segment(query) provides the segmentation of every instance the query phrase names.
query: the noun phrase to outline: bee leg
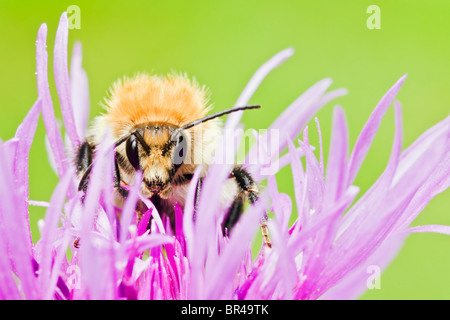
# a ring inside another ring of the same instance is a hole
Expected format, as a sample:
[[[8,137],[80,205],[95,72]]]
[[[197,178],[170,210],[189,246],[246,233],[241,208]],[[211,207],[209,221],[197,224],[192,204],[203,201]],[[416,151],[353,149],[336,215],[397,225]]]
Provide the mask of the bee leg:
[[[87,170],[90,166],[92,164],[94,147],[87,141],[84,141],[79,147],[76,154],[76,169],[78,174]]]
[[[124,188],[120,185],[121,181],[120,172],[117,158],[117,154],[114,159],[114,186],[120,195],[121,196],[125,199],[128,195],[128,190]]]
[[[233,202],[226,216],[222,225],[222,230],[224,235],[228,234],[230,231],[232,229],[239,219],[244,209],[245,198],[245,194],[244,192],[240,192],[236,197]]]
[[[243,210],[243,206],[245,198],[248,198],[251,204],[254,204],[258,199],[259,193],[259,189],[253,178],[251,176],[243,167],[235,167],[231,173],[230,177],[235,179],[240,190],[239,194],[235,199],[224,221],[223,227],[228,229],[229,232],[234,225],[235,225],[239,218]],[[267,224],[267,214],[265,214],[261,222],[261,229],[265,244],[271,249],[271,241],[269,236],[269,232]]]
[[[200,194],[202,186],[203,180],[203,179],[204,178],[200,177],[197,184],[197,188],[195,194],[194,207],[195,209],[193,213],[193,222],[197,221],[196,220],[196,211],[198,208],[199,203],[200,199]]]
[[[94,146],[85,141],[85,142],[81,144],[77,152],[76,157],[76,170],[78,175],[82,175],[78,186],[78,190],[86,192],[87,187],[91,171],[92,170]],[[128,191],[124,188],[120,186],[120,174],[117,157],[115,157],[114,170],[114,187],[116,187],[120,195],[125,198],[128,196]]]
[[[124,199],[128,197],[129,191],[121,186],[121,179],[118,161],[117,157],[117,153],[114,162],[114,187],[120,196],[120,197],[125,198]],[[135,212],[137,216],[137,223],[139,223],[143,215],[148,209],[145,205],[144,203],[139,200],[136,205]],[[150,223],[151,219],[150,220],[147,229],[151,228],[150,227]]]
[[[86,192],[92,167],[93,161],[93,154],[96,146],[90,144],[87,140],[80,145],[77,151],[75,159],[76,171],[79,176],[81,176],[80,181],[78,185],[78,190],[81,191]],[[128,190],[120,186],[120,173],[118,165],[117,159],[115,156],[114,179],[114,186],[120,195],[125,199],[128,195]],[[73,244],[75,248],[80,248],[80,239],[81,238],[77,237]],[[85,195],[83,195],[80,201],[84,202]]]
[[[85,141],[80,146],[77,151],[75,159],[76,159],[76,170],[78,175],[82,175],[78,186],[78,191],[86,191],[90,173],[92,168],[93,154],[94,146]]]
[[[78,191],[86,192],[89,178],[92,167],[94,146],[88,143],[88,141],[84,141],[79,147],[76,153],[75,160],[76,169],[76,173],[81,176],[80,181],[78,185]],[[73,243],[73,246],[78,249],[80,246],[80,238],[76,237]],[[83,195],[80,201],[84,202],[85,195]]]

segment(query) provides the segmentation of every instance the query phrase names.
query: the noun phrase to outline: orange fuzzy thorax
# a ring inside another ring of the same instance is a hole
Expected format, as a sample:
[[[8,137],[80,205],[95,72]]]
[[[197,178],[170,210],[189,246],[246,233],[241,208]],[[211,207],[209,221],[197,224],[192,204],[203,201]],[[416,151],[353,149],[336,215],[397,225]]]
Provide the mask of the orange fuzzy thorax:
[[[207,105],[208,101],[205,90],[196,83],[183,76],[170,75],[165,77],[153,76],[142,74],[130,79],[126,79],[116,82],[112,87],[110,97],[106,99],[106,105],[107,113],[105,116],[107,121],[111,127],[115,136],[119,136],[123,128],[141,124],[152,123],[165,123],[180,126],[201,118],[205,116],[208,110]]]

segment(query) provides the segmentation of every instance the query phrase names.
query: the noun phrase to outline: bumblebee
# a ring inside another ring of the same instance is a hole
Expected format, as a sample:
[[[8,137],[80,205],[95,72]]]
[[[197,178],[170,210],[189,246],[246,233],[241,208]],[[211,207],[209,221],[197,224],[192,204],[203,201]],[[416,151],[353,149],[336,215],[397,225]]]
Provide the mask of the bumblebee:
[[[184,76],[176,75],[161,76],[141,74],[131,78],[125,78],[114,83],[104,104],[105,112],[95,119],[86,139],[75,152],[75,163],[80,180],[78,189],[86,191],[95,154],[96,147],[102,139],[107,129],[111,132],[115,143],[115,160],[114,181],[117,205],[121,206],[128,193],[126,186],[133,183],[135,174],[138,170],[142,172],[141,194],[151,200],[160,214],[168,215],[173,225],[175,202],[184,207],[190,182],[197,167],[202,164],[203,170],[197,189],[196,200],[197,204],[203,178],[214,158],[217,138],[222,134],[219,117],[236,111],[259,108],[259,106],[243,106],[208,115],[210,108],[207,90],[196,82]],[[247,200],[252,204],[258,199],[258,187],[251,175],[241,166],[235,166],[222,189],[221,204],[227,213],[222,223],[223,232],[230,233],[243,211],[244,205]],[[265,217],[261,225],[265,245],[271,246]],[[144,206],[141,202],[136,210],[139,219],[146,208],[138,208]]]

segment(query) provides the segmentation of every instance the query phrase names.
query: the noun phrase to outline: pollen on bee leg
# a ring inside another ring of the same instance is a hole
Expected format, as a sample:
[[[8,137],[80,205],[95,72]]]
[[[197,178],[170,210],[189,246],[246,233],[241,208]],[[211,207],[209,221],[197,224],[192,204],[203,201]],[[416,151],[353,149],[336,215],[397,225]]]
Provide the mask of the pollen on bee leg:
[[[74,240],[73,245],[74,247],[78,249],[79,247],[80,249],[80,238],[78,237]]]
[[[268,248],[272,248],[272,245],[269,233],[269,230],[267,224],[267,217],[264,217],[262,223],[261,221],[261,226],[260,226],[264,241],[265,245],[267,245]]]
[[[139,224],[141,220],[144,215],[145,211],[146,213],[149,208],[148,208],[143,201],[139,200],[138,200],[135,210],[136,216],[137,224]]]
[[[143,215],[143,214],[140,210],[136,209],[135,211],[137,219],[137,223],[138,225],[141,220]]]

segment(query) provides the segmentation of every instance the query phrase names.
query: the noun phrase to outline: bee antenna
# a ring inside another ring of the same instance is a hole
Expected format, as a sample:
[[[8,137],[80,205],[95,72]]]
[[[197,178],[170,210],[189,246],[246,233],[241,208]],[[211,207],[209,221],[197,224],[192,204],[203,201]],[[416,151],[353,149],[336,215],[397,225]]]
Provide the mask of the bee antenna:
[[[196,120],[185,125],[177,129],[174,134],[175,135],[180,131],[185,130],[202,123],[224,115],[240,111],[251,109],[258,109],[262,107],[259,105],[246,105],[248,106],[243,106],[233,107],[233,108],[218,112],[200,119]]]
[[[128,134],[124,136],[115,142],[114,146],[117,147],[127,140],[132,134],[131,132],[130,134]]]
[[[140,133],[138,129],[136,129],[134,130],[125,136],[121,138],[115,142],[115,147],[117,147],[124,142],[132,135],[134,135],[141,144],[145,151],[148,153],[150,152],[150,147],[149,147]]]

